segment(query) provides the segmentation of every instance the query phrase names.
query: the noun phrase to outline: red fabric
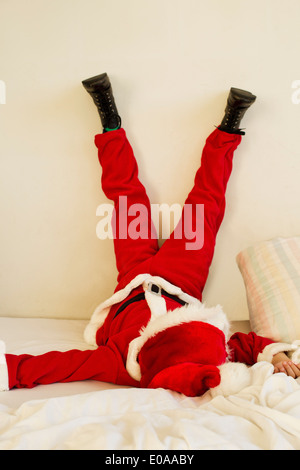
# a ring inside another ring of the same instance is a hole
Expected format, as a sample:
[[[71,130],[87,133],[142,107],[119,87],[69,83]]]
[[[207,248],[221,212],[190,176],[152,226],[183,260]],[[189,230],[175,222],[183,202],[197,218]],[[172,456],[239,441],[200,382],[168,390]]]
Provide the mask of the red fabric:
[[[99,152],[99,160],[102,166],[102,188],[108,199],[113,200],[115,208],[114,225],[114,244],[119,283],[116,290],[123,288],[137,275],[144,272],[162,277],[173,284],[179,286],[185,292],[201,300],[203,290],[208,274],[214,251],[216,236],[223,218],[225,209],[225,194],[227,185],[232,169],[232,161],[234,152],[241,141],[241,135],[229,134],[216,128],[208,138],[203,149],[200,167],[196,174],[194,186],[185,201],[186,205],[204,204],[204,246],[197,250],[186,250],[186,243],[191,244],[195,240],[186,238],[176,239],[173,232],[159,250],[157,240],[150,237],[155,235],[155,229],[151,220],[151,206],[144,187],[138,178],[138,169],[132,148],[129,143],[124,129],[95,136],[95,142]],[[119,204],[119,196],[128,196],[128,209],[135,204],[141,204],[148,210],[139,215],[139,220],[150,236],[146,239],[120,238],[120,231],[119,222],[121,222],[121,237],[125,236],[127,229],[134,220],[136,216],[127,216],[123,212],[124,206]],[[185,225],[192,225],[193,231],[197,225],[195,219]],[[184,214],[179,224],[184,227]],[[192,218],[196,216],[197,212],[193,211]],[[124,228],[124,220],[128,226]]]
[[[186,244],[194,241],[189,239],[175,239],[174,232],[159,250],[150,214],[150,203],[144,187],[139,180],[137,164],[124,130],[121,129],[96,136],[95,142],[99,152],[99,160],[102,166],[102,185],[105,195],[115,203],[114,223],[114,243],[118,276],[118,284],[116,290],[123,288],[138,274],[143,273],[160,276],[194,297],[201,299],[214,250],[216,236],[224,215],[226,186],[232,169],[233,154],[241,140],[240,136],[226,133],[216,129],[208,138],[203,150],[201,166],[196,175],[194,186],[186,200],[186,204],[204,204],[204,247],[196,250],[186,250]],[[118,305],[113,306],[104,324],[97,333],[97,343],[100,347],[95,351],[80,351],[52,352],[39,356],[23,355],[19,356],[7,355],[7,359],[10,387],[31,387],[41,383],[48,383],[90,379],[99,380],[134,386],[140,385],[129,376],[125,367],[129,342],[139,335],[140,328],[148,323],[151,314],[145,300],[129,305],[119,316],[115,317]],[[137,216],[134,210],[130,216],[120,204],[119,196],[127,196],[127,208],[134,208],[133,204],[142,204],[148,210],[140,215],[139,222],[143,228],[147,227],[150,237],[133,239],[125,235],[127,229]],[[174,381],[174,374],[167,370],[163,371],[163,362],[159,359],[154,374],[152,369],[153,363],[148,363],[144,356],[144,383],[157,386],[159,382],[171,386],[170,377],[177,388],[179,377]],[[185,350],[186,360],[191,371],[194,354],[199,368],[198,352],[200,347],[198,342],[192,343],[189,337]],[[173,348],[173,343],[164,350],[164,368],[179,367],[182,371],[183,363],[176,355],[167,354],[167,348]],[[215,365],[215,344],[209,352],[203,337],[205,357],[204,365]],[[153,343],[153,360],[156,355]],[[193,218],[193,230],[197,225]],[[168,300],[168,308],[172,306],[172,302]],[[177,343],[177,339],[174,335],[173,342]],[[173,309],[179,306],[173,303]],[[181,339],[179,344],[186,342]]]
[[[125,368],[124,361],[116,344],[126,342],[126,329],[122,341],[120,341],[122,333],[111,339],[109,345],[100,347],[94,351],[84,351],[74,350],[63,352],[50,352],[39,356],[6,354],[9,377],[9,388],[31,388],[41,384],[87,380],[97,380],[128,386],[156,388],[161,387],[184,393],[188,396],[199,396],[207,389],[219,385],[219,375],[214,365],[223,363],[223,340],[221,331],[213,337],[208,335],[191,340],[191,336],[183,337],[184,332],[178,330],[180,326],[172,328],[174,335],[170,343],[164,343],[163,333],[146,343],[139,357],[141,367],[143,374],[141,383],[137,382],[131,378]],[[265,347],[274,341],[259,336],[254,333],[247,334],[235,333],[228,342],[230,349],[230,360],[234,362],[243,362],[251,366],[256,362],[258,354],[262,352]],[[209,325],[204,324],[203,333],[209,331]],[[183,346],[185,342],[193,347]],[[158,342],[156,349],[155,338]],[[206,341],[210,337],[211,342]]]
[[[89,379],[94,380],[110,382],[115,382],[117,378],[119,369],[115,355],[111,349],[100,347],[94,351],[86,351],[72,350],[65,352],[49,352],[43,355],[36,356],[26,355],[21,355],[17,356],[9,354],[6,355],[7,364],[9,373],[9,388],[32,388],[39,384],[48,384],[58,382],[68,382],[85,380]]]
[[[204,365],[192,363],[183,363],[164,369],[155,376],[154,377],[148,386],[148,388],[163,388],[175,391],[191,397],[200,396],[205,393],[208,389],[213,388],[219,385],[221,379],[219,370],[216,366]]]
[[[150,310],[145,300],[132,304],[115,318],[115,314],[120,305],[118,304],[112,307],[108,320],[98,331],[97,338],[98,349],[85,351],[75,350],[63,352],[54,351],[37,356],[27,355],[15,355],[7,354],[6,358],[9,372],[9,388],[31,388],[41,384],[47,384],[59,382],[67,382],[85,380],[96,380],[118,384],[139,387],[139,383],[131,378],[125,367],[129,343],[137,336],[139,330],[150,320]],[[168,309],[171,310],[178,307],[178,303],[166,298]],[[142,291],[142,288],[138,288],[129,296],[131,297]]]
[[[203,291],[208,275],[214,252],[217,234],[225,213],[225,194],[228,181],[232,171],[232,163],[234,152],[241,141],[241,136],[226,133],[216,129],[208,138],[204,147],[200,167],[196,173],[194,186],[185,201],[185,205],[204,204],[204,244],[202,248],[195,250],[186,250],[186,244],[194,240],[175,239],[174,235],[175,231],[163,245],[153,260],[153,273],[167,279],[173,284],[180,286],[183,291],[201,300]],[[196,220],[192,219],[193,231],[197,225]],[[191,215],[195,219],[195,213]],[[183,225],[185,224],[183,215]]]
[[[218,385],[220,377],[218,369],[215,367],[224,363],[226,358],[225,338],[223,332],[217,328],[209,324],[202,322],[189,322],[172,327],[164,330],[148,340],[141,350],[139,356],[139,362],[142,376],[141,383],[141,387],[146,387],[155,388],[160,387],[172,389],[190,396],[195,396],[202,390],[207,390],[209,384],[213,384]],[[186,365],[186,372],[181,375],[179,373],[185,370]]]
[[[244,363],[248,365],[252,365],[256,363],[258,354],[262,352],[267,345],[274,343],[273,340],[256,335],[253,331],[248,334],[240,333],[236,333],[229,339],[228,346],[230,350],[230,354],[229,357],[232,362],[240,362]]]
[[[127,277],[127,273],[131,272],[143,264],[143,263],[158,252],[158,244],[156,234],[149,215],[151,212],[151,206],[145,188],[140,181],[138,175],[138,166],[131,146],[126,136],[124,129],[114,131],[100,134],[95,137],[95,143],[98,149],[98,155],[99,161],[102,167],[102,188],[107,198],[113,201],[115,210],[112,223],[114,238],[114,245],[116,257],[116,264],[118,272],[118,281],[125,278],[132,279],[135,275]],[[153,229],[153,239],[151,236],[147,239],[140,238],[133,240],[128,236],[128,228],[137,216],[129,215],[128,212],[124,212],[124,205],[120,205],[120,197],[126,196],[128,209],[136,204],[141,204],[148,210],[148,216],[143,219],[140,218],[142,226],[141,230],[146,228],[150,235]],[[126,280],[123,287],[127,284]]]

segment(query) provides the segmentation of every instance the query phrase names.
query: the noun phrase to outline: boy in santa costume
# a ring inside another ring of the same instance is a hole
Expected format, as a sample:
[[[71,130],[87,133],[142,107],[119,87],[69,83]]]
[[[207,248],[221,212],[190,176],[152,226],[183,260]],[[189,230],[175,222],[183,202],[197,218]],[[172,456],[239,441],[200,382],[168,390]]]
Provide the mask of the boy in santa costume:
[[[106,196],[114,202],[113,229],[118,281],[114,294],[96,309],[84,333],[85,340],[97,348],[62,352],[53,351],[39,356],[0,354],[0,391],[60,382],[95,380],[136,387],[166,388],[191,396],[198,396],[234,376],[234,364],[242,363],[236,375],[246,377],[246,365],[252,365],[258,361],[268,361],[274,364],[274,372],[283,372],[293,377],[300,376],[300,348],[295,344],[274,343],[271,339],[262,338],[253,333],[247,334],[237,333],[230,337],[228,320],[221,307],[207,308],[202,302],[202,294],[212,260],[217,233],[224,215],[226,186],[231,173],[233,156],[244,134],[240,129],[241,118],[257,97],[246,91],[232,88],[229,94],[223,120],[208,138],[203,150],[201,165],[196,174],[194,185],[186,200],[178,226],[160,249],[151,217],[151,206],[144,187],[138,177],[138,167],[131,147],[123,130],[107,73],[84,81],[83,85],[92,97],[98,109],[103,127],[103,133],[94,137],[102,170],[102,187]],[[130,234],[129,228],[136,215],[137,208],[144,208],[139,217],[139,236]],[[204,231],[204,242],[199,245],[196,230],[201,226]],[[126,215],[122,201],[126,197]],[[189,228],[189,234],[182,228]],[[204,206],[204,211],[196,209]]]

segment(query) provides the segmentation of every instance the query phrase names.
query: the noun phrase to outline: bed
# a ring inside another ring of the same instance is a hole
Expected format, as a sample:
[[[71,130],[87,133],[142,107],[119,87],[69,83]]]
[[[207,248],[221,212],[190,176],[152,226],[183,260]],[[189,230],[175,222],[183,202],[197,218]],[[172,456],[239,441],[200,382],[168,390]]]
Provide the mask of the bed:
[[[213,450],[300,450],[300,378],[294,379],[283,374],[273,374],[273,366],[266,362],[260,362],[251,367],[251,382],[241,390],[223,395],[207,391],[202,397],[192,398],[167,390],[138,389],[91,381],[39,386],[33,389],[14,390],[0,393],[0,450],[91,450],[122,451],[145,450],[168,451]],[[1,340],[5,341],[7,352],[18,354],[26,353],[39,354],[50,350],[89,349],[83,338],[83,333],[88,321],[84,320],[64,320],[40,318],[11,318],[1,317],[0,322]],[[254,324],[256,329],[262,329],[261,325],[255,323],[256,305],[251,288],[257,293],[252,264],[259,265],[254,258],[261,255],[262,244],[254,249],[246,250],[238,256],[238,264],[245,282],[250,314],[250,321],[232,322],[232,332],[239,331],[247,333]],[[279,252],[286,240],[280,239],[277,245],[273,242],[272,249]],[[257,309],[262,308],[263,294],[261,290]],[[266,299],[271,300],[265,281]],[[299,323],[294,328],[294,334],[298,335]],[[267,269],[265,261],[262,266],[265,276]],[[293,278],[295,282],[295,273],[293,269]],[[270,255],[270,244],[267,248]],[[269,325],[265,320],[264,325]]]

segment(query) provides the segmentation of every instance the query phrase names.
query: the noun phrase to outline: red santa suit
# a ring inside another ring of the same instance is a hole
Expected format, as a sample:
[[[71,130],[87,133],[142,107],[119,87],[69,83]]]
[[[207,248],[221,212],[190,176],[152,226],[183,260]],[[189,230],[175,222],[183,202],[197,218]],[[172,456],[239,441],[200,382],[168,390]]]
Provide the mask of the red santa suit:
[[[114,244],[118,274],[118,285],[112,297],[100,305],[93,314],[84,334],[86,341],[97,348],[84,351],[49,352],[40,356],[0,354],[0,390],[5,390],[61,382],[81,381],[90,379],[137,387],[163,387],[192,396],[202,395],[207,389],[219,386],[221,378],[221,365],[229,361],[245,363],[251,365],[260,360],[271,360],[275,352],[293,350],[295,346],[274,344],[272,340],[263,338],[251,333],[247,335],[238,332],[230,338],[228,320],[221,307],[207,308],[202,302],[202,293],[208,274],[214,251],[216,236],[224,215],[225,205],[225,192],[232,169],[233,154],[242,139],[240,135],[226,133],[217,129],[209,136],[203,150],[201,165],[196,174],[194,185],[186,200],[179,226],[190,227],[190,234],[181,229],[181,237],[176,236],[176,229],[160,249],[151,218],[151,206],[144,187],[138,177],[138,167],[124,130],[122,129],[95,136],[95,140],[102,169],[102,187],[106,196],[114,202],[113,228],[114,232]],[[145,209],[138,215],[141,237],[133,237],[128,233],[130,226],[136,219],[136,210],[141,207]],[[188,249],[196,239],[195,228],[201,225],[204,229],[204,244],[193,249]],[[204,205],[204,222],[196,219],[203,216],[203,212],[195,210],[184,212],[186,207],[196,208],[200,204]],[[126,196],[126,215],[121,201]]]

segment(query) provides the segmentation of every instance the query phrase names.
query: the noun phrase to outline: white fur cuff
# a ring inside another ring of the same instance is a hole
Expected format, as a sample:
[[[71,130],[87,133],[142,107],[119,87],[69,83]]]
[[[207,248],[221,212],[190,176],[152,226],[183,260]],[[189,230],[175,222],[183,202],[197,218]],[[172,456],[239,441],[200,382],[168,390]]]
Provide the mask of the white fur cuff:
[[[0,391],[9,391],[8,370],[5,355],[5,343],[2,341],[0,341]]]
[[[211,389],[210,390],[212,397],[215,397],[219,395],[226,396],[238,393],[244,388],[247,387],[251,384],[251,372],[249,368],[243,363],[238,363],[228,362],[218,367],[220,371],[221,377],[221,382],[218,386]]]
[[[295,344],[279,343],[273,343],[266,346],[263,351],[259,354],[257,358],[257,362],[261,362],[264,361],[272,363],[273,356],[281,352],[287,353],[291,353],[295,352],[298,348],[299,347]]]

